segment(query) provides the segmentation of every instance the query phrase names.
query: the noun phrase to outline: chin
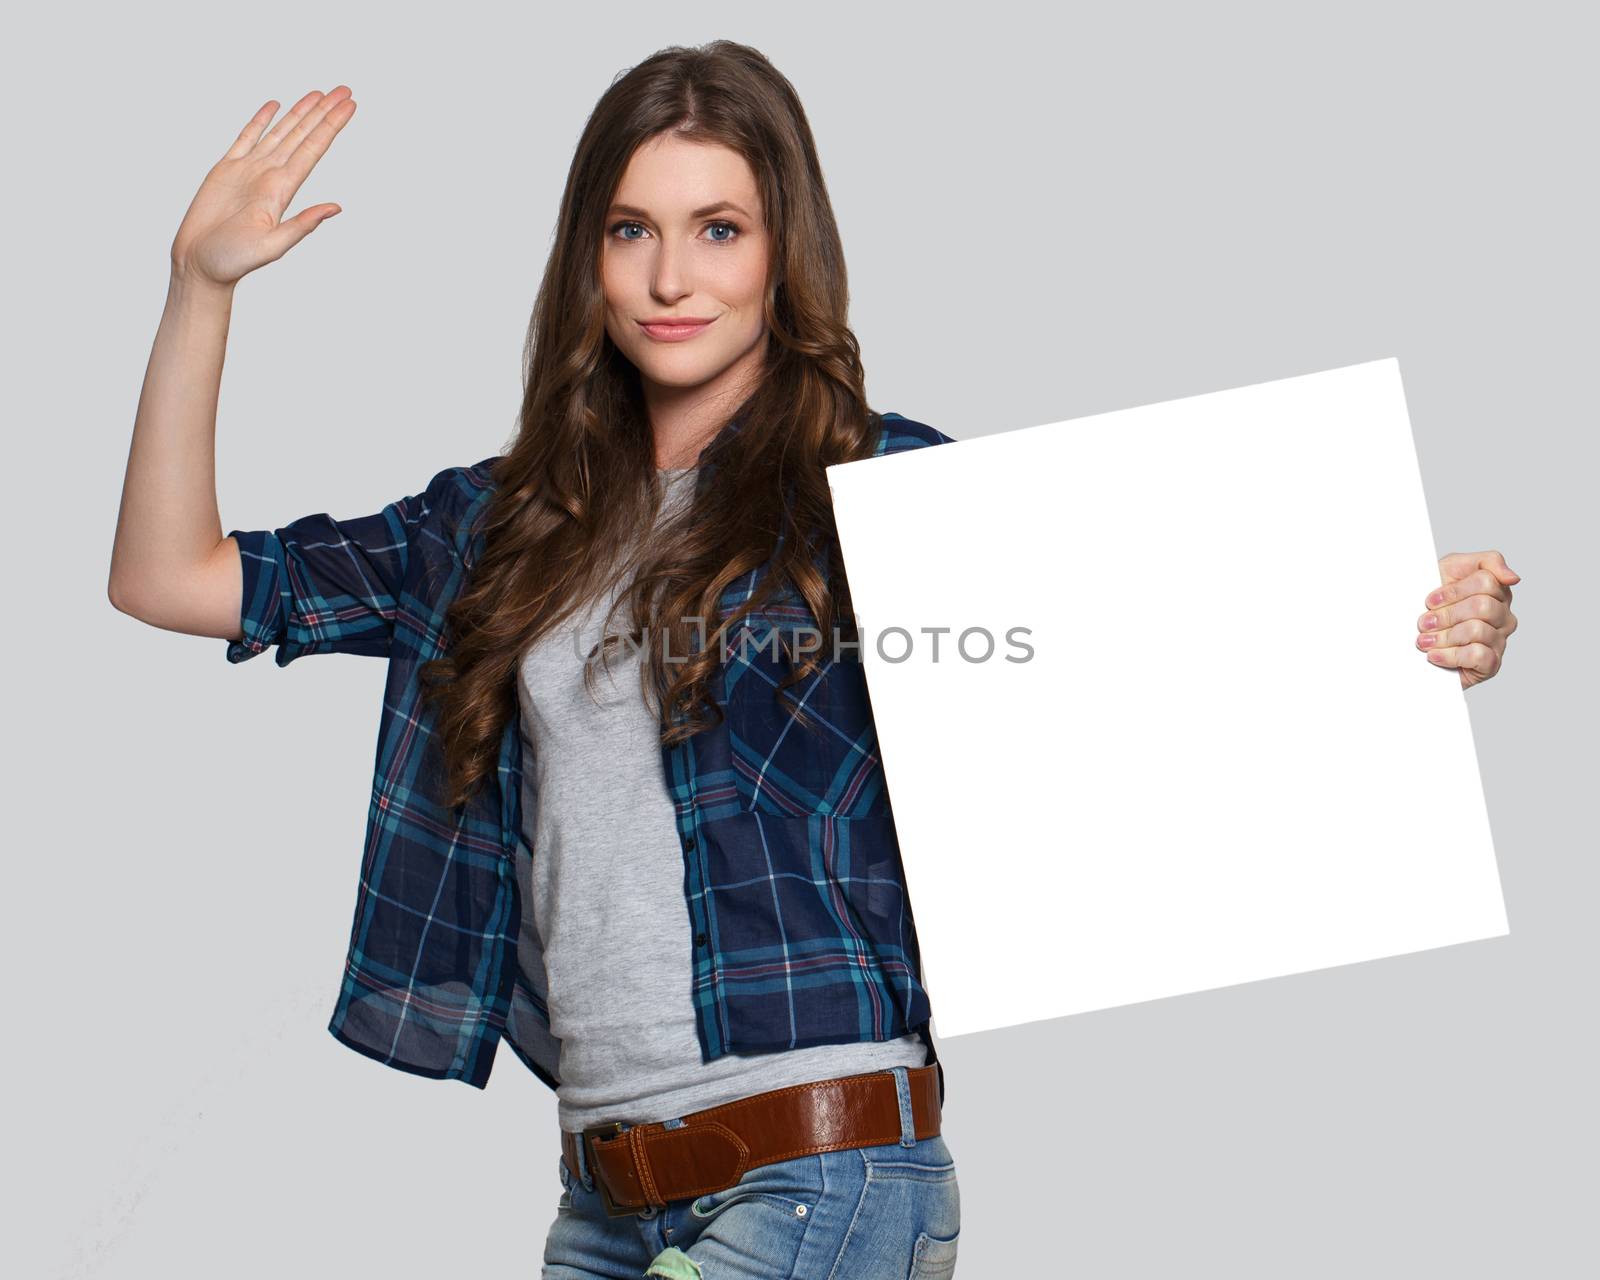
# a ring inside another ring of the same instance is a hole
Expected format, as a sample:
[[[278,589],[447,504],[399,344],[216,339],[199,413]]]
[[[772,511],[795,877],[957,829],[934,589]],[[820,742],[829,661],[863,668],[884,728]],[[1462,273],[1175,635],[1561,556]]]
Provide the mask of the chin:
[[[703,374],[696,370],[670,369],[662,369],[645,365],[639,365],[641,375],[650,382],[659,386],[677,388],[689,388],[702,384],[710,375]]]
[[[711,380],[728,367],[728,363],[679,362],[651,360],[635,363],[644,377],[659,385],[677,388],[688,388],[701,385]]]

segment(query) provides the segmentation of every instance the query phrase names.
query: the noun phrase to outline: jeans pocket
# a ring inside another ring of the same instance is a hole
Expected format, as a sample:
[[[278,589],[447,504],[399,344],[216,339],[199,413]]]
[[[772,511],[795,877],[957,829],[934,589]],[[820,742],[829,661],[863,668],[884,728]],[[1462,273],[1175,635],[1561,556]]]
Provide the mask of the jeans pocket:
[[[905,1178],[927,1181],[953,1180],[956,1175],[954,1158],[941,1134],[936,1134],[905,1147],[896,1142],[862,1148],[862,1156],[874,1178]]]
[[[934,1236],[925,1231],[918,1234],[914,1250],[912,1266],[907,1280],[946,1280],[954,1274],[960,1233],[959,1229],[949,1237]]]
[[[788,1215],[804,1220],[815,1206],[823,1190],[820,1156],[812,1155],[758,1166],[746,1171],[738,1182],[729,1187],[697,1196],[689,1204],[690,1213],[701,1219],[710,1218],[735,1202],[758,1201],[779,1209]]]

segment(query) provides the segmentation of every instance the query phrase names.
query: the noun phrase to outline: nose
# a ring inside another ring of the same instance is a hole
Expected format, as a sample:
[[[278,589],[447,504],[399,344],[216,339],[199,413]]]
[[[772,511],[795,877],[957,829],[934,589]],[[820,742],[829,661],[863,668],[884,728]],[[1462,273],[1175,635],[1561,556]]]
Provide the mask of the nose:
[[[654,265],[653,290],[657,296],[667,301],[674,301],[693,292],[689,280],[685,249],[674,244],[669,240],[662,240],[656,254]]]

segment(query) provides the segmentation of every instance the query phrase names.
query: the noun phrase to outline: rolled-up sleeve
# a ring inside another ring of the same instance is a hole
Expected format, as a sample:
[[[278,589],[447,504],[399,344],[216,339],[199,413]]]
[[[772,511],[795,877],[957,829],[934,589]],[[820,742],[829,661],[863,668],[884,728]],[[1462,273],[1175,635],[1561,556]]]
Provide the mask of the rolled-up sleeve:
[[[423,492],[397,500],[376,514],[337,521],[326,513],[309,514],[275,530],[229,531],[239,547],[242,574],[241,639],[227,641],[226,660],[238,664],[276,645],[275,664],[282,666],[305,654],[342,653],[382,656],[389,654],[412,543],[422,525],[446,497],[459,467],[440,472]]]

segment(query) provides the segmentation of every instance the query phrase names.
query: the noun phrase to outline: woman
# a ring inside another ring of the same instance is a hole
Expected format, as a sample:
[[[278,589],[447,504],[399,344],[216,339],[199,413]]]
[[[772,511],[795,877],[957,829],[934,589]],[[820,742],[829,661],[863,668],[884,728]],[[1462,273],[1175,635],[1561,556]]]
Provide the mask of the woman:
[[[862,671],[848,647],[836,659],[784,628],[799,623],[829,637],[848,610],[823,469],[827,464],[947,440],[927,425],[871,413],[847,313],[844,259],[805,115],[790,86],[755,50],[725,42],[653,56],[606,91],[579,141],[531,328],[521,428],[505,456],[440,472],[424,491],[359,520],[310,515],[275,531],[233,531],[218,544],[211,464],[215,398],[192,395],[202,369],[216,385],[233,285],[338,211],[329,204],[277,219],[355,108],[347,89],[309,94],[269,130],[275,102],[263,106],[201,188],[173,244],[173,287],[135,432],[112,576],[118,607],[159,626],[226,637],[235,663],[275,645],[280,666],[306,653],[353,652],[389,659],[368,841],[345,980],[330,1028],[345,1044],[403,1070],[484,1085],[500,1038],[558,1095],[564,1194],[544,1252],[547,1276],[890,1276],[951,1274],[959,1229],[959,1187],[939,1123],[942,1083]]]
[[[722,41],[656,54],[608,88],[579,139],[530,330],[520,429],[505,455],[440,472],[424,490],[354,521],[312,514],[277,530],[219,532],[211,460],[217,387],[233,286],[339,211],[321,204],[279,223],[288,202],[355,109],[347,89],[306,95],[275,127],[266,103],[203,184],[173,244],[173,284],[140,406],[113,563],[113,599],[124,612],[175,630],[225,637],[234,663],[276,646],[279,666],[307,653],[351,652],[389,659],[366,851],[343,986],[329,1029],[344,1043],[397,1069],[484,1086],[500,1038],[558,1095],[563,1195],[544,1250],[545,1276],[947,1277],[955,1269],[961,1204],[953,1159],[938,1125],[944,1090],[900,860],[828,502],[827,464],[949,441],[929,425],[869,410],[848,310],[844,258],[807,121],[792,88],[756,50]],[[1499,609],[1477,615],[1509,630],[1508,593],[1489,566],[1457,590],[1491,594]]]

